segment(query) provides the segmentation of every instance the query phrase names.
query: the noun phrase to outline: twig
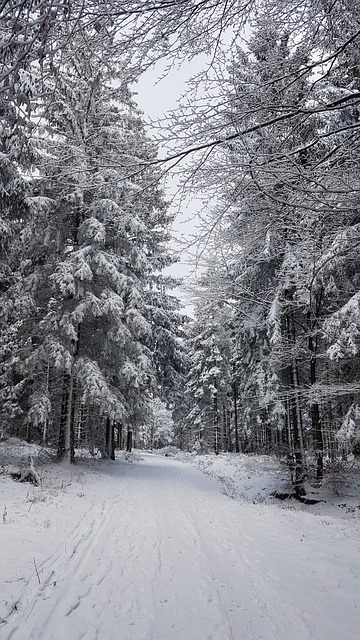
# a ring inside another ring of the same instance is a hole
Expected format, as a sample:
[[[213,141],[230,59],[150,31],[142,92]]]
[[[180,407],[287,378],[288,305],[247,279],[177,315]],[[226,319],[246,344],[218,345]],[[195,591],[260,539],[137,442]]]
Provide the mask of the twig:
[[[39,584],[41,584],[39,573],[36,562],[34,556],[33,558],[33,562],[37,577]]]

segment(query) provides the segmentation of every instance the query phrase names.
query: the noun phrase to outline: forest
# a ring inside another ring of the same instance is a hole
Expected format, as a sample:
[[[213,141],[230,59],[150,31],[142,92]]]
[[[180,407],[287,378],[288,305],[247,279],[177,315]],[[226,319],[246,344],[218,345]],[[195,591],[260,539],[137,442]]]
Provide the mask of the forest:
[[[0,0],[0,438],[16,437],[53,447],[58,460],[74,461],[77,446],[113,459],[115,448],[152,448],[172,444],[188,452],[274,453],[287,459],[298,488],[308,476],[318,482],[341,461],[360,454],[360,258],[360,4],[355,0]],[[185,197],[201,195],[203,203],[195,241],[199,277],[193,281],[194,318],[184,317],[176,291],[179,281],[164,270],[179,259],[170,244],[174,214],[166,195],[166,179],[176,169]],[[156,142],[147,132],[146,117],[138,108],[133,88],[137,80],[162,60],[169,69],[201,58],[205,66],[191,78],[186,96],[164,122],[159,122]]]

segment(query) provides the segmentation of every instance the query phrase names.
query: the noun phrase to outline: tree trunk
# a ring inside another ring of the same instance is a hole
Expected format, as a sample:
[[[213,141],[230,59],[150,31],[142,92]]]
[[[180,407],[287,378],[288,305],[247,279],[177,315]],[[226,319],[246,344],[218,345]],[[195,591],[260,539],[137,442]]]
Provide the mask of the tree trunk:
[[[66,460],[73,463],[75,459],[75,448],[74,450],[75,440],[74,424],[75,414],[76,382],[74,376],[74,365],[77,354],[78,356],[80,345],[80,322],[77,326],[77,339],[72,341],[73,353],[73,359],[70,373],[64,374],[64,380],[59,436],[57,456],[58,460]]]
[[[290,388],[289,403],[289,419],[294,450],[295,465],[293,481],[297,490],[302,493],[302,486],[306,476],[305,467],[305,457],[302,428],[301,408],[299,402],[298,377],[297,362],[294,355],[292,361],[289,367],[289,384]],[[287,333],[289,344],[295,346],[295,330],[293,320],[289,315],[286,317]]]
[[[45,418],[43,426],[42,439],[43,445],[45,446],[47,442],[48,422],[48,418]],[[46,392],[48,396],[50,395],[49,391],[50,371],[50,366],[49,361],[47,366],[46,383]]]
[[[65,429],[67,413],[68,393],[70,378],[69,374],[65,373],[63,377],[63,386],[61,406],[60,425],[59,429],[58,442],[57,458],[60,462],[64,457],[65,451]]]
[[[123,442],[122,425],[123,424],[119,423],[117,425],[117,446],[119,449],[123,449]]]
[[[319,404],[316,402],[311,404],[310,408],[312,429],[313,439],[317,464],[317,480],[322,483],[324,472],[324,445],[322,427]],[[316,362],[317,342],[312,336],[311,331],[310,312],[308,312],[308,325],[310,333],[309,334],[308,343],[310,354],[310,383],[312,387],[316,382]]]
[[[105,454],[106,458],[110,458],[111,460],[115,460],[115,454],[114,431],[114,423],[109,417],[106,419],[105,440]]]
[[[127,436],[126,452],[131,452],[132,450],[133,435],[132,430],[128,429]]]
[[[231,412],[229,406],[228,406],[226,410],[227,426],[227,443],[228,443],[227,447],[227,451],[230,453],[234,452],[233,451],[232,435],[231,428]]]
[[[69,382],[68,393],[67,406],[65,426],[64,443],[64,454],[63,459],[69,462],[74,462],[74,433],[73,428],[74,406],[74,377],[72,371],[69,376]]]
[[[155,429],[154,418],[151,418],[150,429],[150,449],[152,452],[154,445],[154,437]]]
[[[83,438],[84,417],[85,411],[85,407],[83,402],[80,402],[77,413],[75,422],[76,428],[76,440],[77,446],[80,446],[82,442]]]
[[[115,460],[115,426],[114,421],[111,421],[110,429],[110,433],[109,452],[110,458],[111,460]]]
[[[229,446],[228,435],[228,430],[227,417],[226,408],[224,404],[223,403],[222,412],[222,450],[224,451],[228,451]]]
[[[220,435],[219,420],[218,409],[217,390],[215,389],[213,397],[213,417],[214,439],[214,451],[217,456],[219,453],[219,445]]]
[[[65,459],[70,462],[74,462],[74,438],[73,427],[74,407],[73,403],[74,393],[74,377],[72,372],[69,374],[64,374],[60,423],[58,443],[57,458],[60,461]]]
[[[237,386],[235,381],[233,384],[233,388],[234,410],[234,419],[235,441],[235,450],[236,454],[241,452],[241,447],[239,438],[238,421],[237,395]]]

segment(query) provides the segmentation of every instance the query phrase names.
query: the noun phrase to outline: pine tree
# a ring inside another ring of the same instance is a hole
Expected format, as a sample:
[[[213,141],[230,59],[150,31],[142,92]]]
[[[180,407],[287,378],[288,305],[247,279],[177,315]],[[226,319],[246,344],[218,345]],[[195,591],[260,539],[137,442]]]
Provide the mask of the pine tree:
[[[232,409],[231,402],[231,340],[227,315],[221,305],[204,302],[204,297],[195,309],[195,321],[189,324],[188,335],[186,343],[189,366],[186,385],[185,404],[190,408],[184,422],[187,426],[187,446],[201,452],[213,451],[217,454],[221,451],[229,451],[233,449],[234,436],[230,418]],[[204,276],[201,282],[203,290],[209,283],[209,276]]]
[[[72,460],[75,442],[85,439],[99,445],[104,455],[113,455],[114,440],[126,426],[131,433],[150,413],[150,400],[157,391],[153,357],[154,339],[148,302],[148,288],[151,276],[170,260],[164,240],[171,219],[167,214],[156,170],[150,167],[157,151],[145,136],[144,127],[127,88],[123,68],[99,66],[97,54],[102,42],[94,37],[93,52],[82,50],[75,41],[64,57],[66,64],[50,93],[57,98],[44,106],[42,132],[37,134],[36,141],[41,162],[37,164],[39,174],[32,182],[32,204],[42,208],[46,224],[44,229],[39,225],[30,245],[38,250],[39,260],[29,251],[29,276],[26,282],[37,310],[37,323],[22,325],[27,352],[22,357],[22,385],[27,388],[27,419],[36,434],[58,442],[58,457]]]

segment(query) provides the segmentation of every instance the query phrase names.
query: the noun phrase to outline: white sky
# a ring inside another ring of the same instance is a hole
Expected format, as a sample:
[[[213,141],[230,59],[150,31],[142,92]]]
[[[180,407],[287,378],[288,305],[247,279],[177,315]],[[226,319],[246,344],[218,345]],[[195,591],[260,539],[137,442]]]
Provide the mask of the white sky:
[[[187,88],[186,83],[193,75],[204,67],[204,56],[200,56],[190,63],[183,63],[181,67],[175,66],[163,76],[167,66],[163,61],[158,63],[155,68],[144,74],[133,88],[136,94],[135,98],[140,108],[144,113],[144,119],[149,125],[149,133],[152,133],[151,121],[155,123],[163,118],[172,110],[176,108],[180,99],[186,92]],[[172,205],[177,213],[173,229],[174,238],[173,249],[180,252],[180,262],[173,266],[169,271],[173,276],[184,278],[184,286],[191,278],[194,267],[189,264],[190,258],[186,250],[180,248],[180,240],[189,240],[196,230],[196,215],[201,207],[200,197],[198,201],[194,200],[182,202],[180,208],[178,203]],[[170,174],[167,180],[166,194],[169,200],[173,198],[177,190],[177,177]],[[176,291],[177,295],[181,298],[185,306],[185,312],[191,315],[193,306],[189,302],[189,295],[184,291]],[[160,150],[160,155],[164,155]]]

